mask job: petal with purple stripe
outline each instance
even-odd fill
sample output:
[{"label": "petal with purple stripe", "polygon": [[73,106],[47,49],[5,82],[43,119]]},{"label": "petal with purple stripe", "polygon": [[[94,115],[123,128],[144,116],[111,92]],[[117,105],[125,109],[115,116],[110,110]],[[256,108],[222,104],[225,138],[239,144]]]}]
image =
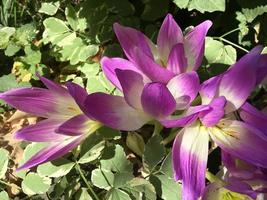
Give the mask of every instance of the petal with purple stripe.
[{"label": "petal with purple stripe", "polygon": [[240,121],[235,121],[224,119],[219,122],[216,127],[210,127],[209,130],[211,137],[215,142],[221,148],[226,152],[240,159],[248,162],[257,166],[265,168],[267,167],[267,147],[266,149],[267,143],[267,137],[262,132],[250,125]]},{"label": "petal with purple stripe", "polygon": [[202,61],[204,53],[205,45],[205,38],[207,33],[209,29],[212,25],[212,22],[208,20],[207,20],[197,26],[185,36],[185,40],[184,43],[186,56],[188,60],[188,66],[187,71],[196,71],[200,65]]},{"label": "petal with purple stripe", "polygon": [[59,141],[65,138],[64,135],[59,134],[55,132],[55,129],[59,127],[59,126],[62,122],[62,120],[59,120],[47,119],[41,121],[36,124],[27,126],[23,128],[16,132],[15,137],[17,139],[18,139],[35,142],[50,142]]},{"label": "petal with purple stripe", "polygon": [[90,119],[86,116],[82,114],[80,115],[78,115],[68,120],[59,126],[56,130],[58,133],[71,136],[76,136],[84,134],[88,134],[92,133],[98,129],[102,125],[98,122],[94,121]]},{"label": "petal with purple stripe", "polygon": [[136,72],[142,75],[144,79],[144,80],[148,80],[148,77],[145,75],[138,69],[136,67],[133,63],[127,60],[120,58],[113,58],[103,57],[100,62],[101,62],[101,66],[104,73],[107,79],[116,87],[120,90],[122,90],[122,88],[117,76],[115,72],[116,69],[127,70],[131,70]]},{"label": "petal with purple stripe", "polygon": [[[180,110],[184,109],[189,106],[192,101],[194,100],[198,93],[200,86],[199,80],[198,76],[196,72],[190,72],[186,73],[183,73],[178,75],[171,79],[167,85],[167,87],[172,94],[176,101],[177,105],[177,109]],[[189,97],[188,101],[184,101],[184,99],[180,97]]]},{"label": "petal with purple stripe", "polygon": [[133,49],[137,47],[142,50],[142,53],[145,54],[151,58],[153,58],[153,56],[151,50],[147,41],[148,39],[144,34],[137,30],[129,27],[125,27],[117,23],[116,22],[113,26],[115,33],[124,51],[124,52],[130,61],[134,61],[133,55],[134,53]]},{"label": "petal with purple stripe", "polygon": [[123,97],[118,96],[114,96],[103,93],[94,93],[89,95],[85,101],[86,114],[96,120],[112,128],[121,130],[125,130],[129,131],[132,130],[136,130],[142,127],[146,123],[153,119],[142,111],[134,109],[133,107],[129,106]]},{"label": "petal with purple stripe", "polygon": [[199,125],[199,123],[195,123],[190,126],[184,128],[176,137],[172,148],[173,162],[174,176],[175,180],[182,180],[182,194],[183,200],[194,200],[198,199],[201,195],[205,187],[205,176],[207,164],[208,153],[209,135],[205,127]]},{"label": "petal with purple stripe", "polygon": [[141,96],[144,86],[144,84],[143,79],[141,75],[133,71],[129,70],[124,70],[116,69],[116,73],[122,87],[123,93],[124,93],[124,97],[128,104],[137,109],[143,110],[142,109],[141,100]]},{"label": "petal with purple stripe", "polygon": [[179,43],[175,45],[174,44],[173,48],[172,48],[168,58],[167,69],[168,69],[174,73],[174,74],[178,74],[183,73],[186,71],[187,63],[187,59],[185,55],[184,49],[184,45],[181,43]]},{"label": "petal with purple stripe", "polygon": [[142,105],[145,112],[158,119],[163,118],[171,114],[175,111],[176,105],[175,99],[174,99],[172,95],[168,89],[164,84],[158,83],[152,83],[145,85],[145,86],[142,93],[141,98]]},{"label": "petal with purple stripe", "polygon": [[49,90],[53,91],[62,95],[67,95],[68,93],[66,89],[67,88],[62,87],[61,85],[50,80],[44,77],[39,75],[38,73],[37,76],[42,82]]},{"label": "petal with purple stripe", "polygon": [[182,31],[178,25],[173,18],[171,14],[168,14],[165,18],[159,31],[158,37],[157,39],[157,43],[160,56],[163,62],[163,63],[167,63],[167,60],[172,49],[175,44],[179,43],[183,43],[183,35]]},{"label": "petal with purple stripe", "polygon": [[41,150],[22,165],[16,170],[19,171],[26,169],[31,168],[35,166],[39,165],[43,163],[51,161],[61,157],[66,154],[80,144],[83,139],[83,137],[75,137],[59,142],[55,142],[50,144],[46,147]]},{"label": "petal with purple stripe", "polygon": [[260,111],[258,109],[247,102],[244,104],[243,104],[240,110],[240,115],[241,119],[247,123],[251,124],[251,125],[260,130],[267,135],[267,115]]},{"label": "petal with purple stripe", "polygon": [[167,84],[169,80],[175,76],[176,75],[172,72],[156,63],[154,60],[147,56],[148,55],[143,54],[141,50],[137,48],[134,49],[135,53],[134,60],[137,67],[148,77],[153,81]]},{"label": "petal with purple stripe", "polygon": [[160,120],[160,123],[166,127],[168,128],[177,127],[182,127],[189,124],[193,122],[198,118],[200,113],[211,109],[209,106],[205,105],[200,105],[198,106],[190,107],[182,114],[178,116],[171,116]]}]

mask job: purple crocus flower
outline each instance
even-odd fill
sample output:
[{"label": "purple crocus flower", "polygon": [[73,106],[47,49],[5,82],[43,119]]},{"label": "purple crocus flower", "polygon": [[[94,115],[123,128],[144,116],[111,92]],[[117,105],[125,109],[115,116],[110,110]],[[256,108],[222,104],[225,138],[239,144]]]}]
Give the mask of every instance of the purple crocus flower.
[{"label": "purple crocus flower", "polygon": [[87,92],[78,85],[70,82],[66,84],[67,88],[61,86],[43,77],[39,77],[40,79],[48,89],[38,88],[35,87],[31,88],[23,88],[13,89],[0,94],[0,98],[12,106],[17,109],[45,119],[34,125],[30,125],[16,132],[15,138],[34,142],[46,142],[47,146],[45,147],[32,157],[25,163],[16,170],[26,169],[58,158],[67,153],[81,143],[82,140],[89,134],[93,132],[100,127],[100,123],[92,120],[83,114],[84,107],[83,102],[87,96]]},{"label": "purple crocus flower", "polygon": [[[201,85],[200,93],[202,100],[202,105],[190,108],[182,115],[176,118],[172,117],[160,121],[166,127],[181,127],[185,126],[177,135],[173,144],[173,160],[174,176],[175,180],[182,180],[183,186],[183,199],[188,200],[197,200],[201,195],[205,187],[205,173],[207,165],[209,142],[210,138],[221,148],[226,152],[236,157],[260,167],[267,167],[267,151],[266,147],[267,143],[267,136],[255,127],[247,123],[233,119],[233,113],[241,107],[245,102],[250,93],[259,81],[258,72],[264,71],[262,66],[266,65],[266,55],[260,55],[262,48],[256,47],[232,66],[226,72],[222,74],[207,80]],[[203,111],[203,107],[208,109]]]},{"label": "purple crocus flower", "polygon": [[211,21],[205,21],[194,28],[184,36],[180,28],[173,18],[171,14],[168,14],[165,19],[160,29],[157,40],[157,45],[153,44],[146,36],[137,30],[129,27],[124,27],[115,22],[114,26],[114,30],[128,60],[120,58],[111,58],[103,57],[101,61],[102,69],[106,76],[117,88],[122,89],[120,83],[116,74],[115,69],[127,70],[131,70],[139,73],[143,76],[144,82],[150,81],[163,83],[167,84],[170,80],[178,74],[186,72],[196,71],[201,64],[204,52],[205,42],[205,37],[209,28],[212,24]]}]

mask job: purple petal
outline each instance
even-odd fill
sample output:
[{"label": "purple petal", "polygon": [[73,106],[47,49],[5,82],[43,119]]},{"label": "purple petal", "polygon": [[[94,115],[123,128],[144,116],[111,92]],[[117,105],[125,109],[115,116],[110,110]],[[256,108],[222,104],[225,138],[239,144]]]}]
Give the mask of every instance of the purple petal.
[{"label": "purple petal", "polygon": [[[189,106],[190,103],[194,100],[197,95],[200,88],[200,85],[198,76],[196,72],[187,72],[189,73],[185,73],[178,75],[171,79],[167,85],[167,87],[172,94],[175,99],[177,103],[177,109],[180,110],[181,110]],[[183,97],[185,96],[189,97],[189,101],[186,102],[183,98],[181,99],[181,97]],[[184,106],[182,103],[182,102],[185,102]]]},{"label": "purple petal", "polygon": [[200,125],[196,123],[192,125],[181,130],[176,137],[172,149],[173,160],[174,178],[176,180],[182,180],[182,195],[184,200],[194,200],[198,199],[201,195],[205,187],[205,176],[207,164],[208,153],[209,135],[207,131],[204,127],[198,126]]},{"label": "purple petal", "polygon": [[16,170],[19,171],[26,169],[31,168],[35,166],[39,165],[43,163],[51,161],[61,157],[66,154],[71,150],[78,146],[83,139],[83,137],[74,137],[76,138],[71,138],[67,140],[64,141],[51,143],[51,144],[44,148],[32,157],[25,163]]},{"label": "purple petal", "polygon": [[46,89],[36,88],[19,88],[17,89],[13,89],[6,92],[0,94],[0,98],[13,107],[24,112],[25,112],[38,116],[46,118],[51,117],[51,115],[56,115],[60,114],[60,111],[58,110],[61,99],[55,93],[50,91]]},{"label": "purple petal", "polygon": [[125,130],[129,131],[136,130],[142,127],[146,123],[152,119],[140,110],[137,110],[132,107],[128,105],[124,98],[119,96],[114,96],[103,93],[93,93],[88,96],[85,102],[86,110],[86,115],[91,116],[96,120],[112,128],[121,130]]},{"label": "purple petal", "polygon": [[98,129],[100,127],[100,123],[94,121],[89,119],[88,117],[82,114],[80,115],[78,115],[68,120],[59,126],[56,130],[58,133],[71,136],[76,136],[84,134],[84,135],[87,134],[91,133]]},{"label": "purple petal", "polygon": [[228,102],[225,109],[227,113],[231,112],[238,109],[244,103],[251,92],[254,88],[256,84],[256,71],[255,66],[257,66],[260,56],[259,52],[254,49],[244,56],[236,63],[226,72],[224,73],[222,78],[220,84],[218,92],[218,96],[225,96]]},{"label": "purple petal", "polygon": [[260,130],[264,133],[267,134],[267,115],[260,111],[256,108],[247,102],[241,106],[240,116],[242,120]]},{"label": "purple petal", "polygon": [[158,83],[152,83],[145,85],[145,86],[141,96],[141,100],[144,111],[148,113],[154,117],[159,119],[167,116],[174,112],[176,107],[176,103],[175,100],[172,95],[168,89],[164,84]]},{"label": "purple petal", "polygon": [[177,127],[182,127],[186,125],[190,124],[196,120],[201,112],[206,111],[212,109],[208,106],[206,105],[198,105],[200,106],[190,107],[181,115],[179,116],[173,116],[160,120],[161,124],[168,128]]},{"label": "purple petal", "polygon": [[179,43],[175,45],[174,44],[173,48],[172,48],[168,58],[167,69],[171,71],[175,74],[185,73],[184,72],[186,71],[187,63],[187,59],[185,55],[184,49],[184,45],[181,43]]},{"label": "purple petal", "polygon": [[148,77],[153,81],[167,84],[169,80],[175,76],[174,73],[164,68],[158,64],[152,59],[146,55],[142,53],[143,52],[139,49],[137,48],[133,50],[135,51],[134,58],[136,66]]},{"label": "purple petal", "polygon": [[52,142],[61,140],[65,138],[63,135],[56,133],[55,134],[55,130],[62,122],[62,120],[59,120],[48,119],[41,121],[36,124],[27,126],[23,128],[16,132],[15,137],[17,139],[18,139],[35,142]]},{"label": "purple petal", "polygon": [[188,66],[187,71],[196,71],[200,65],[202,61],[204,53],[205,45],[205,38],[207,33],[209,29],[212,25],[212,22],[208,20],[207,20],[197,26],[185,36],[185,40],[184,43],[186,55],[188,63]]},{"label": "purple petal", "polygon": [[208,128],[211,136],[211,137],[219,147],[220,146],[224,151],[240,159],[260,167],[267,168],[267,156],[266,158],[267,150],[266,146],[267,144],[267,137],[261,132],[257,129],[248,124],[239,121],[225,120],[221,120],[219,124],[215,127]]},{"label": "purple petal", "polygon": [[133,71],[129,70],[124,70],[116,69],[116,73],[119,80],[121,84],[126,102],[133,107],[138,109],[142,109],[141,100],[141,96],[144,86],[144,84],[143,79],[141,75]]},{"label": "purple petal", "polygon": [[118,39],[120,44],[123,49],[126,56],[127,56],[130,61],[134,61],[133,55],[134,51],[133,53],[134,48],[138,47],[141,51],[142,49],[142,53],[147,55],[148,57],[153,58],[153,56],[150,48],[148,44],[147,40],[149,40],[144,34],[139,31],[135,29],[128,27],[121,26],[120,24],[116,23],[113,26],[115,33]]},{"label": "purple petal", "polygon": [[222,79],[222,75],[218,75],[220,76],[213,77],[205,81],[201,84],[200,94],[202,102],[202,104],[209,104],[212,100],[214,98],[218,95],[217,93],[221,79]]},{"label": "purple petal", "polygon": [[38,73],[37,76],[48,89],[62,95],[64,95],[68,94],[68,93],[67,89],[63,87],[59,84],[52,81],[44,77],[39,75]]},{"label": "purple petal", "polygon": [[262,54],[261,56],[260,54],[259,65],[256,67],[258,68],[257,75],[257,84],[261,83],[266,77],[267,73],[267,54]]},{"label": "purple petal", "polygon": [[69,93],[73,98],[80,108],[82,110],[84,110],[84,102],[87,96],[88,95],[86,90],[77,84],[71,82],[67,82],[66,85],[68,89]]},{"label": "purple petal", "polygon": [[213,100],[209,105],[212,109],[212,110],[201,113],[200,119],[201,121],[206,127],[210,127],[215,125],[221,120],[224,115],[225,114],[224,109],[226,102],[226,101],[225,97],[220,97],[213,99]]},{"label": "purple petal", "polygon": [[183,34],[180,28],[177,24],[170,13],[165,18],[159,32],[157,40],[158,50],[163,63],[167,63],[168,58],[171,51],[175,44],[176,45],[178,43],[183,43]]},{"label": "purple petal", "polygon": [[101,62],[102,69],[105,75],[110,82],[116,87],[120,90],[122,90],[122,88],[117,76],[115,72],[116,69],[127,70],[131,70],[136,72],[142,75],[144,79],[144,80],[148,80],[148,76],[147,78],[140,70],[135,67],[135,65],[127,60],[119,58],[113,58],[103,57],[100,62]]}]

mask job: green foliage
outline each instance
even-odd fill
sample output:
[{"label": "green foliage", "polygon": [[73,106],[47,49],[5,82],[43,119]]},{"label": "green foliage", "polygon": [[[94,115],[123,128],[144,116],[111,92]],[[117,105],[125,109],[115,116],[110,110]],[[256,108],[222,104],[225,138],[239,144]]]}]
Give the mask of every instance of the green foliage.
[{"label": "green foliage", "polygon": [[208,12],[221,11],[225,11],[225,0],[209,0],[205,1],[197,0],[173,0],[176,5],[180,8],[185,9],[186,7],[189,11],[193,10],[197,10],[201,12],[201,13]]}]

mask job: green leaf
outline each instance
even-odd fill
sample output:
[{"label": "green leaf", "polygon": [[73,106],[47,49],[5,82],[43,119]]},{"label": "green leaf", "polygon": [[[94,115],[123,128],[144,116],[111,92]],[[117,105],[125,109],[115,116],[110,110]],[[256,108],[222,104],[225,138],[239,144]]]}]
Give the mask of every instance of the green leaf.
[{"label": "green leaf", "polygon": [[9,197],[7,193],[8,192],[2,191],[0,193],[0,199],[3,200],[9,200]]},{"label": "green leaf", "polygon": [[76,31],[78,26],[78,20],[74,7],[70,5],[68,5],[65,10],[65,14],[68,22],[72,29]]},{"label": "green leaf", "polygon": [[118,1],[106,1],[106,3],[110,12],[114,12],[119,14],[121,16],[126,16],[133,15],[135,10],[133,5],[127,0],[122,0]]},{"label": "green leaf", "polygon": [[75,200],[93,200],[91,196],[88,194],[87,189],[88,188],[81,188],[77,193],[75,196]]},{"label": "green leaf", "polygon": [[16,41],[16,45],[23,46],[30,45],[35,37],[38,31],[37,32],[36,25],[33,23],[28,23],[23,25],[17,29],[14,35],[14,40]]},{"label": "green leaf", "polygon": [[63,40],[67,43],[71,42],[74,38],[75,40],[76,35],[71,33],[65,22],[59,19],[52,17],[45,19],[43,23],[45,27],[45,31],[43,33],[43,41],[46,45],[49,42],[53,43],[51,44],[56,44]]},{"label": "green leaf", "polygon": [[96,169],[92,171],[92,173],[91,180],[94,185],[98,187],[103,189],[108,190],[112,187],[113,187],[114,179],[114,174],[110,171],[102,169],[103,170],[97,169]]},{"label": "green leaf", "polygon": [[190,0],[173,0],[173,1],[179,8],[183,9],[187,8]]},{"label": "green leaf", "polygon": [[196,9],[202,13],[207,12],[221,11],[225,11],[225,4],[226,4],[225,0],[208,0],[204,1],[200,0],[173,0],[173,1],[179,8],[183,9],[188,8],[189,11]]},{"label": "green leaf", "polygon": [[87,84],[86,88],[89,93],[98,92],[111,93],[115,88],[105,77],[103,73],[104,72],[100,72],[100,73],[94,76],[88,77]]},{"label": "green leaf", "polygon": [[0,39],[1,37],[0,44],[0,49],[5,49],[8,45],[10,37],[15,33],[15,28],[11,27],[2,27],[4,28],[0,28]]},{"label": "green leaf", "polygon": [[30,65],[35,65],[40,63],[41,61],[41,51],[40,53],[39,49],[33,49],[32,46],[28,45],[29,46],[26,46],[24,50],[26,55],[22,60],[24,60],[22,61]]},{"label": "green leaf", "polygon": [[5,55],[10,57],[15,55],[21,48],[15,44],[12,43],[8,45],[5,51]]},{"label": "green leaf", "polygon": [[99,136],[99,134],[90,134],[83,143],[81,147],[81,155],[79,161],[78,159],[78,163],[85,164],[83,163],[88,163],[94,161],[99,158],[103,151],[105,147],[105,141],[102,141],[102,137]]},{"label": "green leaf", "polygon": [[119,189],[113,188],[107,193],[107,200],[131,200],[130,196],[125,192]]},{"label": "green leaf", "polygon": [[153,185],[148,181],[142,178],[135,178],[126,184],[126,185],[123,189],[132,194],[134,198],[132,199],[154,200],[158,199],[157,198],[155,189]]},{"label": "green leaf", "polygon": [[225,45],[221,42],[213,39],[211,37],[207,37],[206,39],[205,54],[204,54],[209,64],[213,64],[214,63],[230,65],[234,64],[236,61],[237,56],[235,48],[229,45]]},{"label": "green leaf", "polygon": [[109,147],[105,149],[100,161],[102,170],[103,169],[108,170],[115,172],[127,172],[131,173],[132,171],[132,165],[127,159],[125,153],[123,149],[120,145],[115,145],[115,147],[113,146]]},{"label": "green leaf", "polygon": [[140,156],[142,156],[144,152],[145,143],[142,137],[142,136],[137,133],[133,132],[129,132],[126,139],[126,143],[127,147],[133,151],[135,153]]},{"label": "green leaf", "polygon": [[60,5],[60,1],[55,1],[53,2],[42,2],[41,7],[38,12],[43,13],[44,13],[51,16],[56,14],[57,11]]},{"label": "green leaf", "polygon": [[63,158],[60,158],[56,160],[51,162],[48,162],[38,166],[37,171],[37,172],[40,176],[57,177],[66,176],[64,175],[68,174],[75,164],[75,163],[72,162],[68,160]]},{"label": "green leaf", "polygon": [[145,168],[150,172],[155,169],[156,166],[163,160],[165,153],[165,149],[163,144],[161,144],[162,138],[160,135],[156,135],[151,138],[150,139],[145,146],[145,150],[143,156],[143,163]]},{"label": "green leaf", "polygon": [[174,199],[182,199],[181,192],[181,185],[180,185],[173,180],[173,178],[170,178],[165,175],[155,175],[157,176],[152,175],[150,178],[151,183],[155,186],[157,192],[160,197],[165,200]]},{"label": "green leaf", "polygon": [[0,179],[5,178],[5,174],[8,168],[9,154],[10,153],[6,150],[2,148],[0,148],[0,159],[1,157],[0,164]]},{"label": "green leaf", "polygon": [[121,134],[120,131],[104,126],[103,126],[96,131],[99,135],[103,137],[103,139],[119,139],[121,138]]},{"label": "green leaf", "polygon": [[208,12],[220,11],[224,12],[225,10],[225,0],[204,0],[206,1],[200,0],[191,0],[189,4],[188,9],[190,11],[195,9],[201,12],[201,13]]},{"label": "green leaf", "polygon": [[161,166],[160,171],[168,177],[171,178],[173,178],[173,174],[172,159],[172,152],[170,152],[163,161]]},{"label": "green leaf", "polygon": [[30,196],[32,195],[39,194],[43,194],[47,192],[49,188],[51,183],[51,179],[47,177],[42,177],[35,173],[28,173],[25,178],[22,182],[22,189],[24,193]]},{"label": "green leaf", "polygon": [[5,75],[0,77],[0,92],[3,92],[14,88],[25,87],[29,87],[31,86],[30,83],[18,83],[16,80],[16,78],[14,74],[8,74],[10,75]]}]

